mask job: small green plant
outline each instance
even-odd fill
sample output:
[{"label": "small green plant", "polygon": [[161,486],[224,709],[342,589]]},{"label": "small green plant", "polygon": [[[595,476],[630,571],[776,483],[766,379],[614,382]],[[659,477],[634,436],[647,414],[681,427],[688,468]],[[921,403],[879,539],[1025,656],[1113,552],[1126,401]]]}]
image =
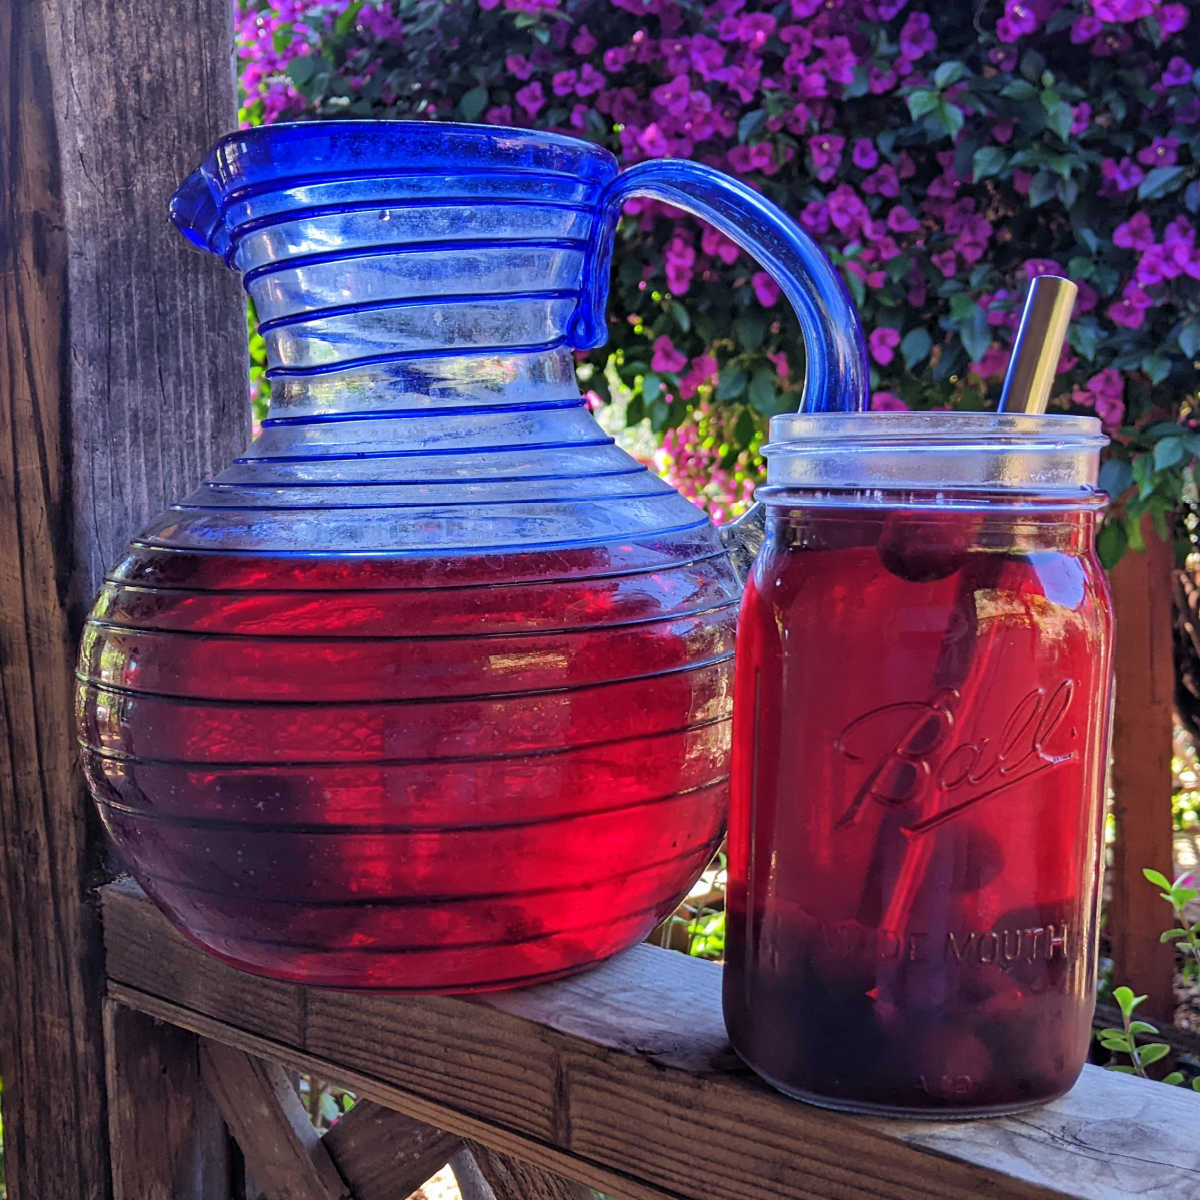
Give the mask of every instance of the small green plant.
[{"label": "small green plant", "polygon": [[1191,874],[1183,873],[1170,883],[1162,873],[1152,869],[1144,869],[1143,874],[1150,883],[1161,889],[1160,894],[1171,906],[1180,925],[1165,931],[1159,939],[1163,942],[1176,942],[1184,953],[1183,978],[1190,982],[1200,982],[1200,921],[1189,924],[1185,916],[1185,907],[1200,895],[1200,890],[1189,885],[1193,882]]},{"label": "small green plant", "polygon": [[[1101,1045],[1114,1056],[1108,1069],[1149,1079],[1146,1068],[1167,1056],[1172,1048],[1164,1042],[1138,1043],[1139,1035],[1158,1035],[1158,1029],[1148,1022],[1132,1018],[1134,1011],[1147,999],[1147,995],[1136,995],[1127,985],[1113,988],[1111,996],[1121,1012],[1122,1026],[1101,1029],[1096,1035]],[[1200,895],[1200,891],[1190,886],[1192,879],[1189,874],[1182,874],[1172,883],[1160,872],[1145,867],[1143,874],[1150,883],[1159,888],[1162,898],[1170,904],[1180,924],[1161,935],[1161,942],[1178,942],[1184,953],[1183,978],[1200,982],[1200,921],[1189,925],[1184,915],[1185,907]],[[1186,1077],[1183,1071],[1173,1070],[1161,1082],[1174,1085],[1184,1085]],[[1200,1075],[1191,1080],[1191,1087],[1200,1093]]]}]

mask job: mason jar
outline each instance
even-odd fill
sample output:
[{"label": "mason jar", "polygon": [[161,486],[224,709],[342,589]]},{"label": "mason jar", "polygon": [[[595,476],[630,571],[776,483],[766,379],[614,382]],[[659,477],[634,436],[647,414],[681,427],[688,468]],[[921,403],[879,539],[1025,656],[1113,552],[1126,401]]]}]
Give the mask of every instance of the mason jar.
[{"label": "mason jar", "polygon": [[754,564],[740,613],[735,687],[724,1010],[734,1048],[757,1073],[780,1090],[812,1103],[849,1111],[899,1115],[971,1116],[1011,1112],[1052,1099],[1070,1089],[1087,1057],[1094,1004],[1103,817],[1112,676],[1110,593],[1094,544],[1104,497],[1095,484],[1104,440],[1097,419],[1076,416],[927,412],[777,416],[772,420],[765,488],[766,538]]}]

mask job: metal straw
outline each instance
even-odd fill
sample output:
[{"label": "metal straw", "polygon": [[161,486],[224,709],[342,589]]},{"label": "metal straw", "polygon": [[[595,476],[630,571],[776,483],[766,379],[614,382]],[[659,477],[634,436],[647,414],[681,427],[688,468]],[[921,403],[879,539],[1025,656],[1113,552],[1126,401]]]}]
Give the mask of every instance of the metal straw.
[{"label": "metal straw", "polygon": [[1037,414],[1045,413],[1078,289],[1072,281],[1060,276],[1042,275],[1032,281],[1016,336],[998,407],[999,412]]}]

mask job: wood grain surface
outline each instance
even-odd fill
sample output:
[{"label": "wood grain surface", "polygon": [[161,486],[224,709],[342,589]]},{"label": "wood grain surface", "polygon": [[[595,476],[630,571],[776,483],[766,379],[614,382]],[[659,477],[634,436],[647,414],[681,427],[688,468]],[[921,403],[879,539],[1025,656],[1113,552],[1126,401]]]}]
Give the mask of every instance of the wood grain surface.
[{"label": "wood grain surface", "polygon": [[235,121],[229,0],[200,0],[169,10],[149,0],[6,0],[0,7],[0,471],[0,1047],[6,1165],[10,1200],[105,1200],[110,1192],[102,1037],[100,934],[90,886],[103,856],[78,769],[73,726],[73,670],[77,632],[97,583],[136,528],[230,454],[247,432],[243,312],[234,278],[188,251],[164,220],[169,191],[215,136]]},{"label": "wood grain surface", "polygon": [[229,1200],[233,1169],[229,1134],[201,1077],[196,1035],[106,1000],[104,1014],[113,1200]]},{"label": "wood grain surface", "polygon": [[1116,623],[1116,681],[1111,782],[1117,834],[1107,878],[1110,894],[1107,923],[1113,962],[1113,980],[1147,996],[1138,1016],[1171,1020],[1174,1009],[1175,948],[1160,943],[1158,935],[1172,923],[1170,909],[1141,873],[1148,866],[1172,877],[1172,767],[1175,682],[1172,635],[1173,546],[1158,537],[1148,516],[1142,525],[1146,551],[1127,553],[1111,574]]},{"label": "wood grain surface", "polygon": [[759,1083],[732,1057],[721,1022],[718,967],[644,945],[568,981],[480,998],[407,998],[314,991],[245,975],[203,956],[174,931],[131,881],[105,888],[107,967],[112,998],[241,1048],[307,1069],[415,1118],[621,1198],[719,1197],[723,1200],[1061,1196],[1116,1198],[1186,1196],[1200,1176],[1200,1096],[1089,1068],[1064,1099],[1020,1116],[962,1123],[881,1121],[839,1116],[786,1100]]}]

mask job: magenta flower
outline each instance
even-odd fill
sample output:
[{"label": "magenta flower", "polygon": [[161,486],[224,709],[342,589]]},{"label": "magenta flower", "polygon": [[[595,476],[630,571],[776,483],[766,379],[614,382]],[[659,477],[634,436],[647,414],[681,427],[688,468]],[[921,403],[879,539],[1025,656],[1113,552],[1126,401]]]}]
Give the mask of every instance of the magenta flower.
[{"label": "magenta flower", "polygon": [[931,20],[928,14],[923,12],[913,12],[907,19],[900,32],[900,47],[903,55],[914,62],[936,49],[937,38],[931,27]]},{"label": "magenta flower", "polygon": [[611,73],[616,73],[623,69],[634,58],[634,52],[626,47],[612,47],[605,50],[602,60],[604,69]]},{"label": "magenta flower", "polygon": [[581,97],[586,97],[597,93],[607,86],[607,80],[604,74],[597,70],[589,63],[585,63],[579,70],[579,82],[576,88],[576,93]]},{"label": "magenta flower", "polygon": [[726,265],[731,265],[739,256],[740,250],[733,242],[711,226],[705,225],[701,234],[701,251],[711,258],[716,258]]},{"label": "magenta flower", "polygon": [[1120,424],[1124,414],[1124,382],[1120,372],[1113,368],[1106,368],[1088,379],[1083,388],[1075,388],[1072,393],[1072,400],[1081,406],[1093,408],[1106,430],[1111,430]]},{"label": "magenta flower", "polygon": [[535,81],[520,89],[514,94],[517,102],[531,118],[535,117],[545,105],[546,101],[541,82]]},{"label": "magenta flower", "polygon": [[[1011,29],[1017,37],[1034,33],[1038,27],[1038,18],[1032,3],[1025,3],[1021,0],[1007,0],[1003,19],[1007,21]],[[1001,38],[1006,41],[1017,40],[1013,38]],[[999,34],[999,23],[996,30]]]},{"label": "magenta flower", "polygon": [[1160,82],[1165,87],[1185,86],[1191,82],[1193,74],[1193,69],[1187,61],[1179,56],[1173,56],[1168,62],[1167,66],[1162,75]]},{"label": "magenta flower", "polygon": [[1190,16],[1187,6],[1178,3],[1164,4],[1158,14],[1158,22],[1161,30],[1166,37],[1183,30],[1189,22]]},{"label": "magenta flower", "polygon": [[901,338],[900,334],[896,329],[888,327],[879,327],[872,331],[868,339],[868,345],[871,356],[879,364],[885,366],[893,361],[895,350],[899,345]]},{"label": "magenta flower", "polygon": [[848,39],[842,35],[829,38],[815,38],[815,45],[824,52],[816,62],[827,77],[835,82],[845,85],[853,81],[857,60]]},{"label": "magenta flower", "polygon": [[1108,316],[1115,324],[1132,329],[1139,329],[1145,321],[1145,308],[1132,302],[1129,297],[1123,295],[1121,299],[1111,304],[1106,311]]},{"label": "magenta flower", "polygon": [[1134,271],[1134,280],[1142,287],[1149,287],[1178,276],[1182,269],[1172,256],[1168,254],[1164,246],[1152,245],[1144,251]]},{"label": "magenta flower", "polygon": [[894,233],[901,234],[914,232],[920,229],[920,222],[902,205],[895,205],[888,212],[886,222],[889,229]]},{"label": "magenta flower", "polygon": [[1103,22],[1095,16],[1089,15],[1080,15],[1071,26],[1070,41],[1074,44],[1082,44],[1090,42],[1101,34],[1103,30]]},{"label": "magenta flower", "polygon": [[948,249],[931,255],[931,262],[945,277],[952,277],[956,274],[958,263],[957,255],[953,249]]},{"label": "magenta flower", "polygon": [[984,380],[1001,377],[1007,370],[1012,353],[1011,348],[1005,348],[993,343],[978,360],[969,364],[969,372]]},{"label": "magenta flower", "polygon": [[896,169],[891,163],[884,163],[878,169],[863,180],[862,189],[865,193],[872,195],[880,195],[891,198],[899,196],[899,177]]},{"label": "magenta flower", "polygon": [[876,6],[879,19],[883,21],[889,21],[899,14],[906,6],[908,0],[879,0]]},{"label": "magenta flower", "polygon": [[1101,164],[1101,175],[1119,192],[1129,191],[1137,187],[1145,177],[1145,171],[1132,160],[1127,154],[1119,162],[1111,158],[1105,158]]},{"label": "magenta flower", "polygon": [[809,139],[808,146],[817,178],[824,182],[831,180],[837,172],[845,143],[845,138],[837,135],[821,134]]},{"label": "magenta flower", "polygon": [[1092,286],[1081,280],[1077,285],[1078,292],[1073,315],[1077,317],[1094,310],[1097,306],[1099,301],[1098,294]]},{"label": "magenta flower", "polygon": [[573,69],[568,69],[554,74],[551,81],[551,88],[555,96],[561,97],[573,94],[577,81],[577,72]]},{"label": "magenta flower", "polygon": [[810,233],[819,237],[829,232],[831,223],[828,205],[823,202],[815,201],[807,204],[801,211],[799,218],[801,225]]},{"label": "magenta flower", "polygon": [[637,135],[637,144],[649,158],[662,157],[670,153],[670,143],[665,136],[656,122],[652,122]]},{"label": "magenta flower", "polygon": [[1086,102],[1082,102],[1074,107],[1074,114],[1072,124],[1069,131],[1072,136],[1079,136],[1090,126],[1092,113],[1091,106]]},{"label": "magenta flower", "polygon": [[841,233],[852,236],[857,233],[871,217],[865,204],[850,186],[844,183],[839,185],[829,197],[827,202],[830,221]]},{"label": "magenta flower", "polygon": [[572,41],[571,47],[574,52],[582,57],[592,54],[598,45],[597,40],[590,32],[587,26],[583,24]]},{"label": "magenta flower", "polygon": [[519,80],[525,81],[529,79],[532,73],[532,68],[525,56],[517,55],[509,55],[505,60],[505,66],[506,72]]},{"label": "magenta flower", "polygon": [[901,412],[908,411],[908,407],[900,397],[889,391],[880,390],[872,392],[871,403],[871,410],[877,412]]},{"label": "magenta flower", "polygon": [[1150,0],[1093,0],[1093,9],[1097,17],[1103,21],[1118,23],[1128,23],[1152,14],[1154,6]]},{"label": "magenta flower", "polygon": [[859,138],[855,141],[852,153],[852,160],[857,167],[864,170],[868,170],[876,166],[879,161],[878,152],[872,140],[868,138]]},{"label": "magenta flower", "polygon": [[1138,211],[1127,221],[1120,224],[1115,228],[1113,235],[1113,243],[1120,248],[1129,249],[1146,250],[1154,244],[1154,235],[1149,216],[1144,212]]},{"label": "magenta flower", "polygon": [[654,372],[665,372],[674,374],[682,370],[688,364],[688,358],[686,354],[676,348],[671,338],[666,335],[661,335],[654,340],[651,368]]},{"label": "magenta flower", "polygon": [[1057,261],[1049,258],[1034,258],[1024,261],[1024,273],[1027,280],[1031,280],[1041,275],[1062,275],[1063,269]]},{"label": "magenta flower", "polygon": [[676,116],[687,112],[691,90],[690,77],[682,73],[667,83],[651,90],[651,98],[657,106]]},{"label": "magenta flower", "polygon": [[763,272],[757,272],[751,276],[751,284],[758,302],[765,307],[771,307],[777,303],[781,294],[779,287],[771,277]]},{"label": "magenta flower", "polygon": [[1178,138],[1171,136],[1160,138],[1155,138],[1149,145],[1138,152],[1136,156],[1138,162],[1148,167],[1167,166],[1176,164],[1177,158],[1177,152],[1180,142]]},{"label": "magenta flower", "polygon": [[781,351],[767,353],[766,357],[774,365],[778,377],[785,379],[790,376],[791,368],[785,352]]}]

